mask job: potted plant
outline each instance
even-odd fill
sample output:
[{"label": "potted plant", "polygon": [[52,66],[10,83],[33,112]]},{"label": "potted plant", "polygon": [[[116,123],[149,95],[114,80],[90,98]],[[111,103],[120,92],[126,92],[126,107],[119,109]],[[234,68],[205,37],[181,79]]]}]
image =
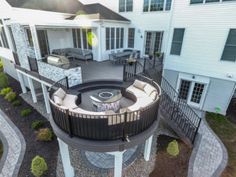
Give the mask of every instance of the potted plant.
[{"label": "potted plant", "polygon": [[137,61],[133,58],[129,58],[127,61],[127,63],[130,65],[134,65],[132,64],[136,62]]}]

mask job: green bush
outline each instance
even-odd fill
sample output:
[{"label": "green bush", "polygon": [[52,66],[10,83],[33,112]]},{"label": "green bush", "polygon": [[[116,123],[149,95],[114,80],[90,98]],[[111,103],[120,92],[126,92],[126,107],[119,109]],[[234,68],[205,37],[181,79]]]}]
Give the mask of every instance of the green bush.
[{"label": "green bush", "polygon": [[44,124],[44,122],[40,120],[36,120],[32,122],[31,127],[32,129],[37,130],[43,126]]},{"label": "green bush", "polygon": [[21,109],[20,115],[23,117],[25,117],[31,114],[32,112],[33,111],[29,108],[27,108],[22,110]]},{"label": "green bush", "polygon": [[168,154],[175,157],[179,155],[179,146],[177,141],[175,140],[174,140],[168,144],[167,151]]},{"label": "green bush", "polygon": [[20,100],[14,100],[12,103],[13,106],[16,107],[21,105],[22,104]]},{"label": "green bush", "polygon": [[7,95],[3,98],[10,102],[14,102],[12,101],[16,100],[16,96],[17,96],[15,92],[12,91],[10,92],[7,94],[5,94]]},{"label": "green bush", "polygon": [[52,141],[53,137],[53,132],[48,128],[43,128],[39,130],[37,134],[37,140],[42,141]]},{"label": "green bush", "polygon": [[7,88],[3,88],[0,92],[0,95],[5,96],[9,93],[12,92],[12,88],[8,87],[5,87]]},{"label": "green bush", "polygon": [[0,88],[4,88],[8,86],[9,84],[7,75],[2,72],[0,74]]},{"label": "green bush", "polygon": [[31,164],[31,170],[32,174],[36,177],[39,177],[46,173],[46,172],[48,169],[47,163],[46,162],[44,158],[39,156],[35,156],[32,161]]},{"label": "green bush", "polygon": [[3,63],[1,59],[0,60],[0,72],[3,72]]}]

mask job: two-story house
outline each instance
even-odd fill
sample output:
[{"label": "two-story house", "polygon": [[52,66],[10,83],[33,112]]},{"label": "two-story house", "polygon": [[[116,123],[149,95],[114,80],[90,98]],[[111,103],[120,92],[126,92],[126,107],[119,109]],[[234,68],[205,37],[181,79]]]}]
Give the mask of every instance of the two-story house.
[{"label": "two-story house", "polygon": [[[37,59],[40,59],[46,55],[50,54],[54,49],[67,48],[78,48],[92,50],[94,60],[101,61],[109,59],[109,54],[128,48],[136,49],[141,51],[141,56],[153,54],[157,52],[165,52],[164,67],[163,74],[176,90],[180,92],[182,99],[187,101],[189,105],[197,109],[225,114],[230,101],[235,91],[236,71],[235,60],[236,56],[235,49],[235,32],[236,24],[234,20],[236,3],[235,1],[220,0],[186,0],[182,1],[160,0],[115,0],[111,3],[110,1],[106,0],[101,1],[95,0],[76,2],[71,0],[71,2],[55,6],[56,1],[43,2],[43,5],[34,1],[18,1],[8,0],[1,3],[7,13],[2,12],[1,19],[2,30],[1,33],[1,57],[5,58],[6,67],[5,68],[6,72],[17,78],[12,64],[13,58],[11,51],[18,52],[20,63],[28,68],[27,55]],[[50,65],[46,67],[41,62],[41,73],[48,77]],[[89,45],[89,41],[88,37],[91,32],[93,45]],[[61,76],[57,74],[50,77],[57,81]],[[81,75],[77,82],[81,82]],[[49,68],[46,72],[44,68]]]}]

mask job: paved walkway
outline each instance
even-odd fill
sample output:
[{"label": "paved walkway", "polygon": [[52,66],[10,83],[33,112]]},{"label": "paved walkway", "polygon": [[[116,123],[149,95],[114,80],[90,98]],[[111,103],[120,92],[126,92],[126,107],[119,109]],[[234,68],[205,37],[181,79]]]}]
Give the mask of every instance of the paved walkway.
[{"label": "paved walkway", "polygon": [[0,162],[0,177],[16,177],[18,176],[18,172],[24,156],[26,145],[23,136],[16,126],[12,123],[6,115],[0,110],[0,137],[4,145],[4,152],[2,158]]},{"label": "paved walkway", "polygon": [[200,126],[199,131],[200,136],[196,139],[196,143],[191,156],[190,161],[188,175],[188,177],[219,177],[222,172],[227,164],[228,157],[227,152],[224,146],[220,140],[209,127],[206,122],[205,119],[203,119]]}]

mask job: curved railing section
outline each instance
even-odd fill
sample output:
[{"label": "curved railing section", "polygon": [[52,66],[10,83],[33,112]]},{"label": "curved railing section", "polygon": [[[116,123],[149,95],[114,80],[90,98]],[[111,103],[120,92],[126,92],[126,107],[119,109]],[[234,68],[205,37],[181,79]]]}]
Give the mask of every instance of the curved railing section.
[{"label": "curved railing section", "polygon": [[[76,112],[72,110],[67,109],[63,109],[59,107],[50,99],[52,114],[53,119],[57,126],[72,137],[77,137],[85,139],[94,140],[104,140],[102,141],[111,140],[118,140],[120,139],[129,141],[129,137],[137,135],[141,133],[150,128],[157,119],[158,111],[159,99],[154,100],[151,104],[146,107],[140,109],[135,111],[128,111],[123,113],[105,114],[96,113],[92,112],[92,114],[87,114]],[[157,89],[158,93],[161,94],[160,86],[155,82],[143,76],[139,76],[141,80],[147,82]],[[135,102],[137,98],[132,94],[125,91],[125,88],[121,87],[121,89],[123,96],[132,100]],[[94,83],[96,86],[96,83],[91,82],[91,87],[94,87]],[[50,94],[52,97],[52,91],[55,89],[51,89]],[[110,81],[104,81],[106,84]],[[86,86],[89,86],[89,83],[86,83]]]}]

